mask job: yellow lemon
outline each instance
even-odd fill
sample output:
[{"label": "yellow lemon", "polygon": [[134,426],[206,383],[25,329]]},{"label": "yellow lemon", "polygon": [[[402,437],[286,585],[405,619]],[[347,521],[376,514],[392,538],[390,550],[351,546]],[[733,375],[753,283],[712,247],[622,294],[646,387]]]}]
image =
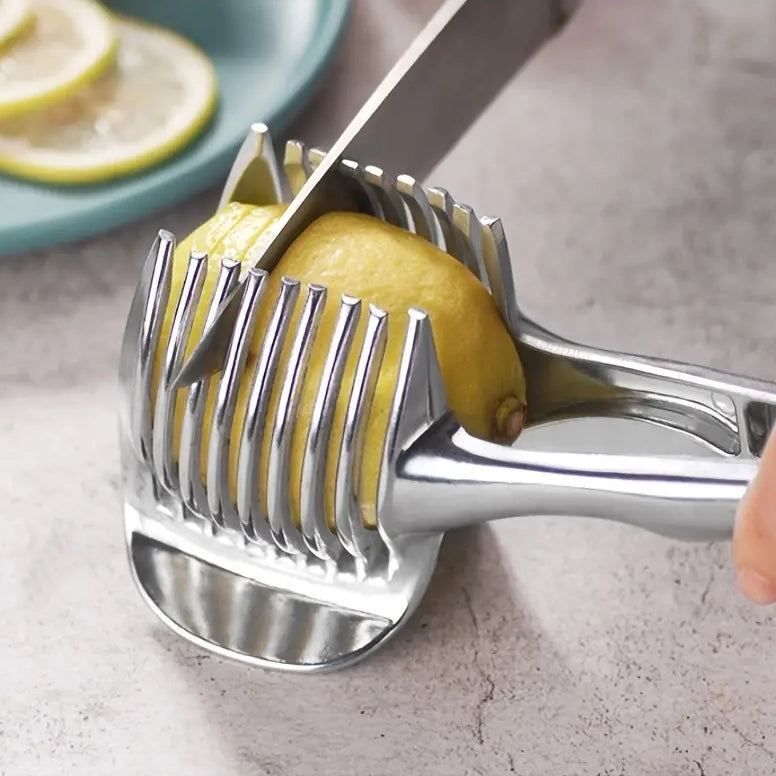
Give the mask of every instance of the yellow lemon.
[{"label": "yellow lemon", "polygon": [[[359,493],[363,520],[370,528],[375,526],[377,488],[383,447],[407,325],[407,310],[413,306],[426,310],[429,316],[449,405],[464,427],[476,437],[509,442],[518,432],[525,401],[525,379],[517,351],[489,292],[462,264],[422,238],[366,215],[336,212],[320,217],[293,243],[270,276],[239,397],[231,450],[232,488],[235,484],[236,457],[250,380],[282,278],[287,276],[303,283],[281,362],[281,375],[309,282],[327,286],[328,296],[311,354],[294,430],[290,463],[291,505],[295,518],[299,519],[300,483],[307,432],[342,294],[358,297],[363,303],[360,323],[347,363],[335,415],[327,462],[327,518],[333,526],[333,483],[346,409],[367,317],[366,306],[371,303],[388,313],[388,340],[365,436]],[[255,208],[233,203],[188,237],[176,251],[171,299],[177,298],[190,248],[209,251],[213,275],[221,254],[227,252],[248,263],[271,235],[271,227],[282,211],[281,207]],[[201,332],[214,281],[211,277],[198,312],[189,351]],[[265,482],[270,433],[265,433],[260,468],[260,481]],[[281,381],[275,381],[268,418],[273,421]],[[212,410],[212,390],[205,424],[207,436]],[[169,330],[172,308],[165,319],[163,338]]]}]

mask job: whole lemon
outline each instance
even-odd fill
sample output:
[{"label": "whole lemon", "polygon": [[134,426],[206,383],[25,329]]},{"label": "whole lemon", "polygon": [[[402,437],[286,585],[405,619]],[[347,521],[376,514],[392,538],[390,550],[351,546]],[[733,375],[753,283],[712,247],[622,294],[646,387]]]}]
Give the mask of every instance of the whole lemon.
[{"label": "whole lemon", "polygon": [[[376,526],[376,496],[384,442],[408,320],[406,311],[413,306],[428,312],[449,407],[470,434],[489,440],[512,441],[518,432],[525,408],[525,378],[516,347],[489,292],[460,262],[422,238],[369,216],[335,211],[316,220],[297,238],[271,273],[240,389],[230,452],[231,487],[236,486],[236,458],[252,374],[283,276],[303,283],[269,405],[268,424],[273,422],[285,364],[309,282],[327,286],[328,294],[311,353],[293,433],[290,462],[291,508],[298,523],[302,465],[309,423],[343,293],[362,299],[361,317],[347,362],[335,412],[326,470],[326,517],[333,527],[333,486],[345,415],[370,303],[388,313],[388,338],[364,439],[359,498],[365,526]],[[281,214],[284,206],[254,207],[231,203],[179,244],[174,259],[171,300],[177,300],[191,248],[208,252],[210,259],[207,282],[193,327],[187,352],[191,351],[202,332],[221,257],[227,254],[243,262],[252,262],[271,235],[271,226]],[[259,482],[265,482],[271,432],[269,424],[263,438]],[[206,414],[203,460],[212,416],[214,392],[211,388]],[[161,343],[168,337],[173,311],[171,304],[163,324]],[[176,442],[180,432],[182,401],[179,396],[176,414]],[[161,365],[161,353],[157,355],[156,375]]]}]

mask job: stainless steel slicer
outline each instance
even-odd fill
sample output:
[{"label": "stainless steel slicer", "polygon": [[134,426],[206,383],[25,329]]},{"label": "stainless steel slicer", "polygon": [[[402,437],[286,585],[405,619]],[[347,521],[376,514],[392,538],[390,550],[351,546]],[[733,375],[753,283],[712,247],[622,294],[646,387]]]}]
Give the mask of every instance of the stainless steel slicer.
[{"label": "stainless steel slicer", "polygon": [[[376,530],[362,524],[357,488],[365,425],[385,347],[387,315],[365,299],[331,297],[325,288],[286,278],[276,299],[265,293],[269,266],[261,260],[241,276],[236,262],[222,260],[204,334],[190,362],[183,359],[207,269],[206,256],[192,252],[180,297],[171,299],[170,282],[175,238],[160,230],[148,256],[130,309],[122,348],[120,429],[126,534],[131,568],[139,590],[154,612],[173,630],[210,651],[268,668],[316,672],[350,665],[379,647],[408,620],[426,589],[444,532],[465,525],[525,515],[574,515],[616,520],[689,541],[729,537],[736,506],[753,475],[776,412],[776,388],[770,384],[692,366],[603,351],[565,341],[527,319],[518,308],[504,229],[498,219],[482,218],[443,189],[425,187],[408,175],[393,176],[368,157],[310,150],[298,142],[287,143],[283,165],[277,162],[266,127],[254,125],[237,157],[221,200],[268,204],[292,196],[286,228],[346,203],[426,238],[466,265],[489,290],[518,347],[528,385],[528,428],[563,428],[576,418],[640,420],[697,441],[717,455],[647,456],[533,450],[520,440],[509,448],[470,437],[448,408],[435,353],[433,323],[420,308],[407,310],[405,340],[382,457]],[[289,449],[306,365],[324,305],[337,305],[338,317],[315,402],[303,463],[300,525],[293,521],[289,501]],[[330,528],[324,516],[324,470],[345,361],[354,349],[358,354],[356,377],[348,396],[334,491],[335,528]],[[455,0],[431,27],[435,44],[482,0]],[[273,310],[256,364],[246,368],[247,352],[262,305]],[[240,382],[249,381],[250,395],[239,440],[231,440]],[[201,461],[205,400],[210,392],[216,397],[203,478]],[[173,413],[178,397],[186,398],[179,456],[175,455]],[[230,492],[227,461],[231,443],[239,442],[237,493]],[[258,454],[264,438],[271,438],[267,480],[259,477]],[[167,309],[175,309],[169,341],[161,341],[161,323]],[[161,350],[165,365],[158,385],[152,385],[152,365]],[[280,385],[278,409],[269,417],[269,393]],[[288,362],[280,369],[280,352],[287,341],[291,346]],[[368,319],[363,340],[354,336],[358,320]],[[553,28],[543,22],[537,29],[536,40]],[[290,327],[293,310],[302,309],[297,326]],[[415,65],[424,58],[422,46],[413,52]],[[401,79],[388,83],[395,98]]]}]

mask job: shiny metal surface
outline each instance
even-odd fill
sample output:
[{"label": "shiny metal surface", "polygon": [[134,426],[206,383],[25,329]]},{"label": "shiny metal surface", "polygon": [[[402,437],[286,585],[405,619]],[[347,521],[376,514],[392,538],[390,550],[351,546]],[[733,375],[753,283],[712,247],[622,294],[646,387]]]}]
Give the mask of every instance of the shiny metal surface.
[{"label": "shiny metal surface", "polygon": [[340,393],[345,366],[354,338],[361,305],[359,300],[351,297],[343,297],[330,348],[328,352],[315,402],[305,451],[301,483],[301,527],[305,543],[309,551],[323,559],[336,560],[342,548],[340,541],[330,530],[326,522],[325,503],[325,479],[328,448],[333,428],[334,413]]},{"label": "shiny metal surface", "polygon": [[238,458],[237,501],[238,512],[247,538],[272,543],[273,537],[270,525],[259,498],[259,456],[262,449],[269,403],[292,314],[299,292],[299,282],[284,279],[264,339],[255,371],[246,409],[246,416],[240,443],[240,453]]},{"label": "shiny metal surface", "polygon": [[[185,403],[180,442],[179,467],[179,481],[180,495],[183,501],[193,514],[205,519],[209,509],[208,499],[201,473],[202,442],[203,436],[206,404],[213,378],[207,378],[194,384],[189,388]],[[239,265],[231,259],[221,259],[214,292],[205,318],[205,329],[212,323],[220,304],[237,283],[239,271]],[[199,257],[195,252],[190,258],[190,264]]]},{"label": "shiny metal surface", "polygon": [[[220,651],[229,657],[262,655],[265,665],[302,670],[320,665],[322,655],[359,655],[368,651],[370,647],[392,625],[388,619],[359,612],[351,614],[346,610],[284,590],[270,588],[247,577],[236,577],[218,565],[213,565],[138,532],[132,535],[130,549],[132,562],[146,600],[164,614],[169,626],[189,637],[195,633],[200,644],[212,650],[215,645],[223,645]],[[178,594],[181,587],[195,592],[197,597],[187,601]]]},{"label": "shiny metal surface", "polygon": [[281,175],[268,128],[264,123],[256,122],[250,129],[238,152],[223,189],[217,209],[219,210],[232,201],[278,203],[288,201],[292,188],[289,184],[289,178]]},{"label": "shiny metal surface", "polygon": [[[364,528],[354,494],[362,454],[363,434],[385,345],[386,313],[352,299],[327,300],[325,289],[285,279],[278,299],[264,298],[265,271],[253,267],[239,291],[238,319],[220,372],[178,392],[168,380],[191,334],[195,304],[208,304],[208,327],[222,300],[237,286],[238,266],[230,259],[222,259],[212,300],[201,299],[208,261],[206,255],[192,252],[179,300],[169,300],[174,236],[162,232],[151,249],[127,322],[121,356],[121,429],[126,535],[133,574],[146,602],[175,631],[216,652],[265,667],[316,672],[344,666],[363,657],[390,637],[415,609],[433,571],[441,537],[437,534],[410,540],[392,539],[390,554],[379,532]],[[305,486],[300,527],[292,520],[289,501],[288,453],[306,361],[325,303],[340,303],[339,323],[325,367],[327,379],[318,396],[303,469]],[[360,348],[356,382],[350,398],[336,489],[337,533],[330,531],[322,510],[324,461],[344,360],[355,345]],[[236,496],[230,492],[227,467],[238,386],[243,379],[251,382],[239,448]],[[339,168],[343,179],[383,190],[387,202],[398,202],[385,187],[394,183],[374,167],[370,183],[361,165],[348,162]],[[272,305],[273,312],[251,374],[247,372],[247,349],[261,305]],[[297,174],[311,172],[323,155],[291,143],[286,155]],[[260,482],[258,452],[267,433],[271,438],[268,483]],[[177,469],[174,453],[173,411],[181,397],[184,410]],[[152,365],[159,349],[166,355],[153,405],[150,400]],[[168,304],[176,308],[168,342],[161,341],[161,320]],[[214,410],[207,449],[203,450],[205,406],[210,395]],[[269,395],[276,384],[282,386],[276,416],[268,418]],[[354,343],[355,327],[362,314],[368,317],[364,343]],[[154,445],[132,447],[139,433],[143,428]],[[279,362],[284,343],[291,344],[291,358],[285,366]],[[290,326],[297,304],[303,308],[297,325]],[[265,156],[268,143],[251,145]],[[203,454],[207,476],[201,476]],[[275,201],[270,190],[266,203]]]},{"label": "shiny metal surface", "polygon": [[[373,210],[370,204],[343,186],[340,173],[343,159],[367,159],[386,170],[410,169],[423,180],[507,82],[563,24],[567,14],[558,0],[523,0],[505,3],[501,0],[446,0],[387,75],[306,180],[300,175],[299,148],[290,147],[292,170],[286,188],[296,193],[268,245],[255,260],[258,267],[271,270],[299,234],[318,216],[335,209]],[[257,126],[245,141],[225,187],[221,202],[247,197],[246,201],[265,201],[277,197],[285,185],[278,182],[277,167],[267,156],[272,151],[262,124]],[[217,320],[176,377],[176,386],[187,385],[218,370],[235,322],[238,302],[236,293],[220,312]],[[423,194],[414,189],[414,182],[409,178],[396,188],[407,197],[410,208],[420,207]],[[433,228],[433,220],[418,218],[418,229]],[[455,103],[457,111],[434,110],[429,100],[441,107]],[[467,93],[467,101],[458,100],[461,93]],[[407,117],[420,117],[424,120],[407,121]]]},{"label": "shiny metal surface", "polygon": [[231,497],[229,477],[229,455],[232,424],[237,402],[237,394],[248,356],[248,351],[260,303],[266,289],[267,272],[251,267],[241,297],[235,333],[231,340],[217,386],[213,420],[211,425],[207,459],[207,490],[209,511],[219,526],[239,530],[243,527]]},{"label": "shiny metal surface", "polygon": [[[477,214],[441,189],[423,190],[408,176],[388,177],[377,168],[350,162],[340,167],[341,178],[384,191],[372,199],[378,218],[398,208],[412,230],[440,244],[488,285],[521,353],[529,388],[528,433],[511,448],[486,442],[467,435],[449,411],[435,352],[432,323],[421,309],[410,309],[381,470],[376,531],[364,527],[357,495],[364,431],[385,346],[387,313],[351,297],[328,299],[325,288],[285,279],[278,300],[261,293],[264,271],[252,269],[240,295],[240,323],[232,333],[220,377],[184,389],[187,407],[202,400],[203,385],[216,392],[216,407],[207,454],[208,478],[203,485],[191,452],[182,448],[180,485],[176,487],[168,408],[174,399],[159,395],[152,418],[150,368],[157,349],[165,349],[165,365],[176,362],[199,280],[202,257],[194,254],[175,311],[170,343],[160,342],[161,316],[169,301],[172,235],[163,231],[152,246],[128,320],[121,360],[121,428],[127,538],[134,575],[147,603],[177,632],[214,651],[265,667],[315,671],[347,666],[381,645],[410,616],[427,587],[443,532],[464,525],[519,515],[568,515],[615,520],[686,540],[711,540],[729,536],[737,503],[755,471],[761,446],[776,417],[776,388],[770,384],[692,366],[602,351],[564,341],[522,316],[516,302],[509,252],[500,222]],[[309,351],[324,304],[339,305],[339,323],[332,339],[305,451],[300,527],[292,518],[289,501],[288,452]],[[665,455],[601,454],[595,451],[611,420],[659,427],[672,437],[693,440],[706,454]],[[356,376],[348,401],[334,494],[334,531],[323,512],[322,474],[343,361],[353,347],[359,347]],[[238,384],[247,378],[252,386],[238,456],[238,485],[235,503],[224,470]],[[252,374],[246,374],[245,351],[260,305],[273,305],[274,312]],[[268,480],[260,482],[258,454],[264,434],[272,435]],[[297,143],[290,153],[296,175],[319,164],[321,154],[309,150],[300,164]],[[591,439],[588,450],[573,449],[571,428],[584,420]],[[234,268],[224,264],[211,313],[234,279]],[[200,404],[187,415],[195,419],[185,441],[201,440]],[[268,417],[269,392],[279,384],[281,397],[275,417]],[[353,330],[361,316],[368,317],[364,342],[354,340]],[[291,344],[289,361],[280,369],[279,354],[286,340]],[[541,449],[543,429],[553,432],[551,449]],[[303,311],[293,329],[289,323],[297,304]]]},{"label": "shiny metal surface", "polygon": [[[126,333],[119,366],[119,380],[124,392],[132,391],[120,405],[120,422],[124,433],[123,441],[131,447],[135,456],[147,464],[152,461],[151,387],[153,359],[158,342],[165,308],[169,295],[172,260],[175,242],[172,233],[161,229],[152,246],[140,277],[138,285],[129,310],[128,320],[132,322],[132,330]],[[149,299],[158,300],[153,304],[149,304]]]},{"label": "shiny metal surface", "polygon": [[177,466],[173,452],[174,419],[176,394],[170,390],[172,380],[183,359],[186,344],[190,336],[195,312],[202,294],[207,266],[207,255],[200,252],[192,252],[172,323],[171,330],[165,353],[162,373],[156,393],[152,435],[153,443],[153,456],[156,475],[161,484],[168,490],[175,488],[179,485]]},{"label": "shiny metal surface", "polygon": [[363,524],[356,493],[360,476],[360,464],[363,452],[364,438],[369,411],[373,403],[375,388],[387,341],[387,313],[370,304],[364,338],[357,364],[342,436],[335,487],[335,517],[337,533],[346,550],[355,558],[366,563],[377,553],[382,552],[383,546],[379,533],[367,530]]},{"label": "shiny metal surface", "polygon": [[385,561],[367,576],[354,564],[329,565],[314,559],[301,562],[267,548],[260,550],[251,544],[244,548],[225,535],[212,536],[198,524],[166,512],[161,504],[152,504],[150,498],[139,509],[126,499],[124,515],[130,568],[141,595],[155,613],[178,634],[208,650],[239,661],[265,668],[302,672],[320,672],[342,668],[356,662],[386,642],[411,615],[426,588],[437,554],[439,537],[426,537],[407,546],[404,563],[389,575]]}]

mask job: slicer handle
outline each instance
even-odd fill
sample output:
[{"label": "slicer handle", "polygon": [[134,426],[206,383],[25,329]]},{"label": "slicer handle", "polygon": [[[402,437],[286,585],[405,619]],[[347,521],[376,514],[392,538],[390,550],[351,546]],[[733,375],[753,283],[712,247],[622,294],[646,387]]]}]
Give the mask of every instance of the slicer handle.
[{"label": "slicer handle", "polygon": [[704,541],[730,538],[737,506],[757,469],[757,461],[750,458],[714,458],[683,456],[657,457],[535,451],[497,445],[471,437],[449,414],[420,436],[396,461],[396,476],[391,495],[391,529],[400,532],[440,531],[502,518],[535,515],[579,516],[608,519],[645,528],[656,533],[683,540]]}]

